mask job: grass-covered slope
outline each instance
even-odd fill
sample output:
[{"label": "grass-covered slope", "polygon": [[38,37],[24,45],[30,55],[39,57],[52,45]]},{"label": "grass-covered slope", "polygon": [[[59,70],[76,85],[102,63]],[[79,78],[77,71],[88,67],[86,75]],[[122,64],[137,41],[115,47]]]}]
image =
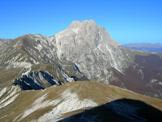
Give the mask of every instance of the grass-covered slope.
[{"label": "grass-covered slope", "polygon": [[[49,121],[54,121],[59,120],[62,118],[75,114],[77,112],[72,112],[74,111],[86,109],[101,105],[116,100],[126,98],[143,101],[143,102],[152,106],[160,110],[162,110],[162,101],[158,99],[145,96],[126,90],[116,87],[95,82],[96,81],[90,82],[92,81],[80,81],[82,82],[77,82],[67,83],[63,85],[55,87],[55,86],[50,87],[44,90],[40,90],[34,91],[35,90],[25,91],[20,91],[16,92],[17,95],[15,99],[9,104],[4,107],[0,108],[0,121],[6,122],[11,121],[15,121],[28,122],[33,120],[42,122]],[[6,92],[4,92],[0,98],[0,100],[4,99]],[[10,98],[14,97],[10,94]]]}]

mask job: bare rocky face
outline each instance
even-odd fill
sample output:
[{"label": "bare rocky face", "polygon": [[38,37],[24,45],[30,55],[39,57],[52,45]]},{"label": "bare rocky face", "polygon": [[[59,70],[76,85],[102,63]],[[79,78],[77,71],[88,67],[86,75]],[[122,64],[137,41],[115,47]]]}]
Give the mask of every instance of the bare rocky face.
[{"label": "bare rocky face", "polygon": [[89,79],[94,79],[103,80],[101,79],[107,80],[101,75],[107,75],[110,73],[107,69],[113,68],[118,69],[116,70],[122,71],[124,67],[125,67],[129,64],[128,63],[127,59],[129,58],[122,49],[116,42],[112,40],[110,36],[106,31],[106,30],[99,26],[93,21],[89,20],[90,21],[85,21],[81,22],[77,21],[78,22],[73,22],[67,29],[57,34],[56,35],[56,41],[57,55],[60,60],[65,60],[63,59],[69,60],[77,64],[81,71],[85,73]]}]

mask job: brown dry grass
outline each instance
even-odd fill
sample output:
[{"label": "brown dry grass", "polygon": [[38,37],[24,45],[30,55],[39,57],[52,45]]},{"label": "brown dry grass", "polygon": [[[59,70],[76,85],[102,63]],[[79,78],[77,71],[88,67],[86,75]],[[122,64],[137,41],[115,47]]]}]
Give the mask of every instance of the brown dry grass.
[{"label": "brown dry grass", "polygon": [[[22,91],[17,99],[13,103],[9,105],[5,108],[0,110],[0,121],[11,121],[17,116],[21,114],[30,107],[34,101],[43,95],[45,94],[49,95],[47,97],[48,100],[52,100],[56,99],[60,97],[61,93],[68,89],[70,89],[72,92],[77,93],[80,99],[90,99],[96,102],[100,105],[111,101],[123,98],[127,98],[131,99],[140,100],[157,108],[161,110],[162,110],[162,100],[142,95],[126,90],[111,85],[107,85],[93,81],[82,81],[78,82],[68,83],[67,84],[60,86],[56,86],[58,87],[53,86],[44,90],[34,91]],[[24,122],[33,120],[38,118],[51,110],[54,106],[50,106],[45,108],[37,110],[27,117],[22,120]],[[6,117],[4,116],[7,115]]]},{"label": "brown dry grass", "polygon": [[18,76],[20,69],[8,69],[10,70],[6,69],[0,69],[0,87],[2,88],[8,85],[11,85],[12,84],[12,80],[13,80]]}]

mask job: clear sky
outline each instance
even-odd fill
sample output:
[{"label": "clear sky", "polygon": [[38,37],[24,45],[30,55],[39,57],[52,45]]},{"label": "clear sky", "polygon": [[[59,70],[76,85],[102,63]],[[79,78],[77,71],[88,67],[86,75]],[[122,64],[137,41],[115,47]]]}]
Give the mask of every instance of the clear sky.
[{"label": "clear sky", "polygon": [[92,19],[96,21],[99,25],[103,26],[108,30],[112,37],[114,39],[121,43],[150,42],[155,43],[162,42],[162,0],[0,0],[0,38],[14,38],[24,34],[33,33],[38,33],[46,35],[52,35],[62,30],[68,26],[73,20],[77,20]]}]

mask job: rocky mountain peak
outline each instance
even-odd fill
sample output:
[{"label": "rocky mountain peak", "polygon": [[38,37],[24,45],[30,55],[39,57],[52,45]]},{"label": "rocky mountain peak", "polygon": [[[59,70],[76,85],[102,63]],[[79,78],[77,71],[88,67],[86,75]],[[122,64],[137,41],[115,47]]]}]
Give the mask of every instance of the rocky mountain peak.
[{"label": "rocky mountain peak", "polygon": [[118,45],[115,41],[113,41],[111,37],[105,29],[97,25],[95,21],[91,20],[86,20],[84,21],[76,21],[72,22],[68,28],[61,32],[56,34],[56,44],[58,51],[58,57],[62,58],[60,57],[63,55],[65,56],[69,54],[73,54],[73,53],[75,49],[75,53],[79,53],[80,52],[85,53],[89,52],[98,48],[99,49],[103,51],[101,52],[105,52],[106,48],[111,47],[115,48],[118,47],[119,43]]},{"label": "rocky mountain peak", "polygon": [[96,27],[97,29],[97,25],[95,21],[91,20],[85,20],[83,21],[74,21],[70,24],[69,29],[71,29],[73,32],[78,33],[79,30],[82,29],[86,29],[87,27],[91,28]]},{"label": "rocky mountain peak", "polygon": [[82,73],[83,71],[89,79],[101,79],[102,75],[108,75],[110,72],[106,69],[112,68],[114,68],[121,72],[122,70],[127,64],[128,57],[127,59],[124,51],[120,48],[119,44],[114,41],[106,30],[102,27],[96,24],[96,22],[92,20],[86,20],[84,21],[75,21],[71,23],[69,27],[61,32],[56,34],[55,37],[56,47],[56,51],[57,55],[60,60],[66,60],[71,61],[77,64]]},{"label": "rocky mountain peak", "polygon": [[70,30],[77,34],[79,33],[79,35],[82,31],[86,31],[88,33],[86,34],[91,34],[92,32],[98,34],[99,36],[103,36],[103,35],[107,36],[107,43],[108,41],[109,45],[118,46],[119,44],[112,39],[110,35],[106,30],[106,29],[100,26],[93,20],[85,20],[83,21],[73,21],[68,28]]}]

